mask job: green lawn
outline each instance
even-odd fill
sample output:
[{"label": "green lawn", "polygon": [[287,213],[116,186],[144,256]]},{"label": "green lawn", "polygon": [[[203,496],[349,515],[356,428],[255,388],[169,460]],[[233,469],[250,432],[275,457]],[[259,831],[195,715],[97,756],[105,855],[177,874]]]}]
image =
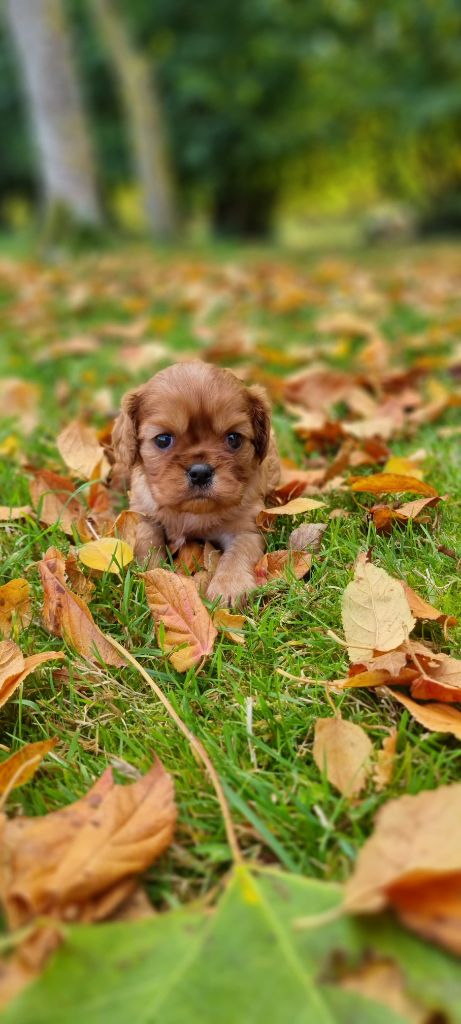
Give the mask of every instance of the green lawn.
[{"label": "green lawn", "polygon": [[[352,515],[331,520],[307,581],[283,579],[256,591],[249,605],[244,647],[220,638],[203,670],[177,675],[158,648],[138,566],[131,565],[121,581],[109,574],[98,579],[90,608],[98,625],[125,645],[154,677],[188,726],[202,739],[223,781],[245,856],[329,880],[345,878],[383,800],[407,792],[413,793],[460,778],[461,746],[453,737],[427,733],[391,700],[361,690],[332,698],[344,717],[362,724],[377,744],[392,724],[398,725],[398,755],[393,783],[379,796],[372,788],[356,803],[340,797],[322,777],[312,759],[314,719],[331,714],[323,682],[347,674],[346,652],[327,630],[341,634],[340,603],[358,551],[372,546],[373,560],[447,613],[460,614],[459,563],[439,550],[440,544],[461,553],[460,437],[440,438],[439,427],[460,423],[456,407],[414,435],[389,442],[395,455],[425,448],[425,478],[452,499],[433,511],[431,524],[396,527],[389,537],[378,536],[363,510],[374,499],[344,491],[325,496],[326,507],[309,518],[326,522],[330,509],[342,507]],[[0,445],[8,439],[0,465],[0,504],[17,505],[29,502],[27,463],[65,471],[54,442],[59,429],[77,413],[98,427],[107,422],[124,391],[182,353],[215,343],[224,365],[244,366],[252,380],[286,374],[310,361],[312,347],[326,340],[316,329],[317,316],[342,310],[354,312],[377,325],[394,344],[396,362],[412,367],[416,359],[432,357],[431,373],[448,382],[447,363],[461,336],[461,250],[445,246],[343,260],[234,251],[156,255],[139,247],[45,266],[10,253],[0,258],[1,343],[0,374],[33,381],[40,387],[39,424],[25,437],[13,420],[0,420]],[[123,761],[144,771],[155,752],[174,777],[180,812],[175,844],[153,869],[147,883],[157,905],[176,905],[212,888],[229,865],[229,853],[216,797],[183,736],[134,670],[92,669],[67,648],[65,663],[35,672],[3,709],[2,752],[53,735],[60,741],[32,781],[9,796],[8,810],[41,815],[81,796],[108,763],[123,771]],[[46,632],[41,623],[42,592],[35,563],[51,544],[65,552],[70,542],[57,526],[45,528],[33,520],[0,526],[1,582],[26,575],[34,592],[34,620],[17,638],[25,653],[62,648],[62,641]],[[310,461],[293,433],[289,414],[277,405],[274,420],[282,453],[305,467]],[[99,343],[87,354],[39,357],[56,343],[85,334]],[[332,366],[348,368],[356,359],[357,343],[332,336],[327,355]],[[461,628],[451,630],[448,642],[437,625],[424,625],[419,633],[455,655],[460,655]],[[160,343],[158,363],[135,371],[126,346],[138,347],[149,342]],[[285,547],[289,532],[299,521],[280,522],[268,538],[269,548]],[[250,701],[252,709],[252,736],[247,732]],[[131,339],[122,333],[136,323]]]}]

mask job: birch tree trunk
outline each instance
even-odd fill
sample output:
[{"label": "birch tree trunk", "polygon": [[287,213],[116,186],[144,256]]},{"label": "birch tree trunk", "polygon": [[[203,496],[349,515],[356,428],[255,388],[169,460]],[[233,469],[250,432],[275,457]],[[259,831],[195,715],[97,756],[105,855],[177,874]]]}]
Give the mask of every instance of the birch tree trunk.
[{"label": "birch tree trunk", "polygon": [[17,49],[37,145],[46,216],[49,224],[55,220],[71,226],[98,226],[102,220],[96,186],[93,155],[82,102],[69,32],[64,13],[62,0],[6,0],[6,10],[12,35]]},{"label": "birch tree trunk", "polygon": [[160,107],[154,83],[151,62],[136,48],[113,0],[90,0],[90,5],[99,24],[117,76],[128,124],[147,223],[153,234],[165,238],[173,235],[176,225],[176,216],[172,176],[168,161]]}]

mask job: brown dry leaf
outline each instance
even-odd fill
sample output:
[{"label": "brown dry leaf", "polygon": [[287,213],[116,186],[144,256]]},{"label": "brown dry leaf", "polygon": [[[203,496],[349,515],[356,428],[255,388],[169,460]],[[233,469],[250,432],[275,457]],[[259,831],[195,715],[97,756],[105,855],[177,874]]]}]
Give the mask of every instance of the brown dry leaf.
[{"label": "brown dry leaf", "polygon": [[72,536],[72,524],[84,514],[84,508],[80,502],[74,495],[75,484],[68,478],[62,477],[48,470],[42,469],[36,471],[30,485],[30,489],[33,502],[37,509],[40,521],[48,525],[59,524],[65,533]]},{"label": "brown dry leaf", "polygon": [[217,632],[210,615],[201,600],[193,580],[187,577],[178,575],[160,568],[144,572],[147,600],[156,625],[157,635],[174,668],[182,673],[211,654]]},{"label": "brown dry leaf", "polygon": [[413,718],[421,725],[430,731],[453,734],[456,738],[461,739],[461,712],[457,709],[443,703],[431,702],[424,704],[420,704],[398,691],[391,688],[387,692],[408,710]]},{"label": "brown dry leaf", "polygon": [[0,587],[0,634],[5,637],[9,637],[13,631],[15,620],[20,628],[24,628],[31,620],[32,616],[30,600],[30,586],[27,580],[22,578],[18,578],[8,582]]},{"label": "brown dry leaf", "polygon": [[70,547],[65,560],[65,573],[70,584],[71,590],[85,601],[89,601],[95,589],[95,584],[89,579],[85,575],[82,571],[78,562],[75,548]]},{"label": "brown dry leaf", "polygon": [[354,377],[347,373],[320,366],[310,368],[295,375],[286,382],[285,389],[285,400],[290,403],[298,404],[308,410],[327,412],[331,406],[345,399],[355,383]]},{"label": "brown dry leaf", "polygon": [[17,788],[30,780],[39,766],[44,757],[53,749],[57,742],[56,737],[43,741],[26,744],[0,764],[0,795],[8,790]]},{"label": "brown dry leaf", "polygon": [[121,569],[126,567],[134,559],[134,552],[130,545],[124,541],[113,537],[104,537],[88,542],[78,549],[78,559],[86,566],[94,570],[120,575]]},{"label": "brown dry leaf", "polygon": [[247,620],[245,616],[240,614],[232,613],[225,608],[217,607],[213,613],[213,622],[217,629],[224,634],[227,638],[240,645],[245,645],[245,638],[243,632],[244,627]]},{"label": "brown dry leaf", "polygon": [[293,516],[305,513],[325,507],[324,503],[315,499],[304,497],[297,497],[286,504],[264,509],[257,515],[256,522],[258,526],[265,526],[272,525],[272,520],[279,515],[288,516]]},{"label": "brown dry leaf", "polygon": [[40,396],[40,389],[37,385],[21,378],[2,378],[0,382],[0,406],[3,417],[7,418],[11,417],[17,419],[23,432],[28,435],[36,428],[38,420],[38,403]]},{"label": "brown dry leaf", "polygon": [[47,661],[65,658],[63,652],[46,651],[28,657],[24,657],[19,647],[11,641],[2,641],[0,645],[0,707],[4,705],[28,675]]},{"label": "brown dry leaf", "polygon": [[99,442],[96,429],[77,420],[73,420],[62,430],[57,439],[57,447],[66,466],[79,478],[89,480],[96,476],[105,479],[110,469],[102,447]]},{"label": "brown dry leaf", "polygon": [[91,336],[81,335],[55,342],[45,347],[41,347],[34,359],[34,363],[39,363],[57,359],[66,356],[70,356],[85,355],[96,351],[99,346],[99,342]]},{"label": "brown dry leaf", "polygon": [[312,555],[308,552],[300,551],[289,549],[275,550],[277,551],[266,552],[259,560],[254,568],[254,572],[257,586],[261,586],[265,583],[285,576],[287,568],[293,572],[298,579],[302,579],[311,568],[312,560]]},{"label": "brown dry leaf", "polygon": [[354,970],[340,976],[338,983],[341,988],[358,994],[363,997],[383,1005],[392,1011],[409,1024],[430,1024],[433,1019],[433,1014],[428,1015],[427,1007],[408,994],[402,969],[396,962],[390,959],[370,959]]},{"label": "brown dry leaf", "polygon": [[381,747],[376,754],[376,760],[373,771],[373,779],[376,791],[381,792],[391,783],[396,756],[397,740],[398,735],[396,727],[391,727],[388,734],[383,740]]},{"label": "brown dry leaf", "polygon": [[329,782],[344,795],[350,797],[357,796],[365,786],[370,772],[370,760],[373,748],[369,738],[361,727],[338,716],[317,719],[315,723],[315,733],[313,749],[314,760],[321,773],[325,772]]},{"label": "brown dry leaf", "polygon": [[34,515],[34,511],[30,505],[16,507],[0,506],[0,522],[8,522],[17,520]]},{"label": "brown dry leaf", "polygon": [[411,611],[400,581],[395,579],[382,569],[368,562],[361,561],[356,566],[354,578],[344,590],[342,606],[342,619],[350,661],[362,663],[369,661],[375,651],[383,652],[391,651],[400,646],[408,637],[415,624]]},{"label": "brown dry leaf", "polygon": [[303,523],[291,533],[288,541],[290,549],[297,551],[303,551],[309,548],[316,553],[320,548],[323,535],[327,528],[328,524],[320,523]]},{"label": "brown dry leaf", "polygon": [[445,628],[451,627],[457,625],[458,620],[454,616],[450,616],[438,610],[432,606],[422,598],[404,581],[401,582],[412,613],[416,619],[424,620],[437,621]]},{"label": "brown dry leaf", "polygon": [[65,563],[63,555],[54,548],[50,548],[38,565],[44,592],[43,620],[45,627],[50,632],[63,637],[84,657],[92,661],[97,661],[98,657],[107,664],[117,667],[123,666],[125,662],[96,624],[85,602],[77,595],[68,590],[65,583]]},{"label": "brown dry leaf", "polygon": [[114,784],[111,768],[107,769],[85,796],[67,807],[40,817],[7,819],[3,815],[1,823],[3,854],[0,870],[0,895],[10,929],[17,929],[43,913],[65,921],[70,913],[73,920],[96,920],[115,911],[117,904],[125,901],[136,875],[145,870],[171,843],[176,816],[172,780],[158,760],[147,774],[134,783],[126,785]]},{"label": "brown dry leaf", "polygon": [[345,888],[345,909],[353,913],[377,913],[387,906],[393,907],[406,925],[425,937],[440,942],[459,956],[461,949],[461,784],[453,784],[422,792],[415,796],[406,795],[385,804],[378,813],[373,834],[359,852],[354,871]]},{"label": "brown dry leaf", "polygon": [[116,517],[108,536],[115,536],[126,542],[134,550],[136,542],[137,528],[143,517],[140,513],[125,509]]},{"label": "brown dry leaf", "polygon": [[438,492],[430,485],[414,477],[388,473],[380,473],[356,478],[351,478],[351,490],[355,492],[376,494],[380,495],[409,492],[413,493],[426,495],[439,498]]},{"label": "brown dry leaf", "polygon": [[395,421],[389,416],[377,415],[367,419],[352,422],[348,421],[342,422],[341,426],[345,434],[360,440],[379,438],[386,440],[390,439],[396,431],[397,427]]},{"label": "brown dry leaf", "polygon": [[184,544],[178,552],[174,560],[175,564],[175,571],[187,575],[191,575],[203,569],[204,567],[204,545],[197,541],[189,541]]}]

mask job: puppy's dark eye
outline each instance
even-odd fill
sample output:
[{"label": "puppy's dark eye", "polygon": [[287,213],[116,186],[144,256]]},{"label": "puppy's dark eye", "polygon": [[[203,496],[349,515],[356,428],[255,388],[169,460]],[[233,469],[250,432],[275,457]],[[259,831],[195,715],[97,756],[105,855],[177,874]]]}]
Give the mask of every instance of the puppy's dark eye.
[{"label": "puppy's dark eye", "polygon": [[231,432],[226,435],[226,440],[228,445],[232,450],[236,450],[240,448],[243,440],[242,435],[237,432]]},{"label": "puppy's dark eye", "polygon": [[154,436],[154,444],[160,449],[166,449],[171,447],[174,441],[174,436],[168,433],[165,433]]}]

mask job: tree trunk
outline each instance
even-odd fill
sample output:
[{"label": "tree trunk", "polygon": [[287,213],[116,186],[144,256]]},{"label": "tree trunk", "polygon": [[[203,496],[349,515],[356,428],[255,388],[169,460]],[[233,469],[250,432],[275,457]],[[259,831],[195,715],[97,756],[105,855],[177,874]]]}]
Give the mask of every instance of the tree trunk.
[{"label": "tree trunk", "polygon": [[6,7],[11,30],[17,49],[37,145],[47,220],[52,234],[59,234],[59,224],[65,228],[96,227],[100,225],[101,215],[96,186],[92,150],[81,98],[69,32],[61,0],[7,0]]},{"label": "tree trunk", "polygon": [[176,217],[171,173],[167,158],[160,107],[154,84],[151,64],[135,46],[130,37],[129,33],[112,0],[90,0],[91,6],[100,26],[110,54],[119,83],[131,137],[138,178],[141,189],[147,223],[154,234],[165,238],[173,235],[176,224]]}]

